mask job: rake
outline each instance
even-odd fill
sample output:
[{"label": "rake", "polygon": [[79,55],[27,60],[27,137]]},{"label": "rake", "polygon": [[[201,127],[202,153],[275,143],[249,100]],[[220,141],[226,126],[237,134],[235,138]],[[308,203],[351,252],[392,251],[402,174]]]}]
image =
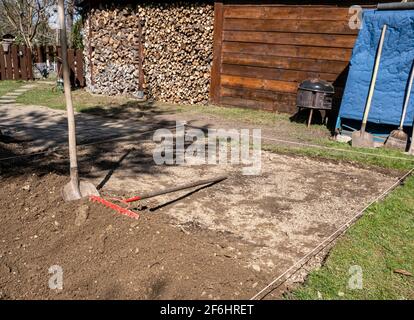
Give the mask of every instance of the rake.
[{"label": "rake", "polygon": [[107,207],[116,211],[121,214],[135,219],[139,219],[139,214],[131,210],[131,204],[138,201],[151,198],[162,195],[179,191],[203,185],[212,185],[219,182],[227,179],[227,176],[221,176],[215,178],[203,180],[179,186],[175,187],[168,188],[158,191],[153,192],[130,198],[125,199],[113,198],[105,199],[99,196],[91,196],[90,201],[94,202],[99,203]]}]

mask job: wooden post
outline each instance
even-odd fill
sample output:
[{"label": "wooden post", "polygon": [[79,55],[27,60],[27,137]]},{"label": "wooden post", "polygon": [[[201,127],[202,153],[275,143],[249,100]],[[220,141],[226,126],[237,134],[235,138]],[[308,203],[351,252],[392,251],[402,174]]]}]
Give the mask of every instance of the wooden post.
[{"label": "wooden post", "polygon": [[76,77],[79,83],[80,87],[84,87],[85,85],[84,71],[83,58],[83,50],[79,49],[76,49],[75,54],[76,52]]},{"label": "wooden post", "polygon": [[26,47],[24,54],[26,57],[27,75],[27,80],[33,80],[33,72],[32,57],[32,53],[29,47]]},{"label": "wooden post", "polygon": [[76,78],[75,59],[75,50],[73,49],[67,49],[67,53],[69,69],[71,85],[74,86],[76,82]]},{"label": "wooden post", "polygon": [[224,10],[222,2],[215,2],[214,7],[214,16],[213,55],[213,61],[211,70],[210,81],[210,101],[213,103],[220,103],[221,69],[222,41],[223,43],[223,30]]},{"label": "wooden post", "polygon": [[14,80],[18,80],[21,79],[19,70],[18,59],[18,53],[17,46],[13,44],[14,45],[11,45],[12,64],[13,68],[13,78]]},{"label": "wooden post", "polygon": [[19,56],[21,72],[21,76],[23,80],[28,80],[27,65],[26,51],[26,47],[22,45],[20,45],[19,48],[19,52],[22,52],[22,54],[23,55]]},{"label": "wooden post", "polygon": [[73,193],[77,199],[81,199],[80,182],[78,172],[77,154],[76,147],[76,133],[74,111],[71,94],[70,73],[67,54],[68,54],[66,35],[66,29],[64,9],[64,0],[58,0],[58,13],[60,25],[60,37],[62,53],[62,64],[64,83],[64,92],[66,104],[68,125],[69,154],[70,158],[70,170],[71,184]]},{"label": "wooden post", "polygon": [[57,46],[56,49],[57,63],[57,67],[58,73],[57,73],[59,78],[63,78],[62,69],[62,51],[60,46]]},{"label": "wooden post", "polygon": [[2,45],[0,45],[0,80],[5,80],[6,78],[5,69],[6,71],[5,64],[5,56]]},{"label": "wooden post", "polygon": [[11,57],[11,49],[9,46],[9,51],[7,52],[5,56],[6,60],[6,79],[9,80],[13,80],[12,66]]},{"label": "wooden post", "polygon": [[90,81],[91,85],[94,85],[93,69],[92,54],[92,40],[91,42],[92,36],[92,22],[91,15],[92,15],[91,11],[92,7],[91,5],[91,1],[89,0],[88,3],[89,8],[88,19],[89,31],[88,36],[89,54],[89,65],[90,77]]}]

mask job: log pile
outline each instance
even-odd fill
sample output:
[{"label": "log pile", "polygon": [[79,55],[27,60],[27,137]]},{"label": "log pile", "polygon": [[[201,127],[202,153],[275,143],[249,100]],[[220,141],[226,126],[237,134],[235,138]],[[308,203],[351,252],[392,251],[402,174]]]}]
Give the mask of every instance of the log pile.
[{"label": "log pile", "polygon": [[[214,11],[212,3],[189,2],[179,1],[170,3],[150,2],[126,6],[114,6],[95,8],[90,11],[92,30],[92,36],[89,42],[89,20],[85,19],[84,31],[85,51],[85,64],[87,87],[94,93],[113,95],[124,94],[136,95],[139,90],[140,75],[139,71],[140,39],[142,39],[143,75],[144,82],[143,88],[147,98],[165,102],[203,104],[208,102],[211,62],[212,64]],[[92,47],[91,54],[93,83],[91,83],[89,56],[89,43]],[[139,27],[141,23],[142,29],[142,34],[140,37]]]}]

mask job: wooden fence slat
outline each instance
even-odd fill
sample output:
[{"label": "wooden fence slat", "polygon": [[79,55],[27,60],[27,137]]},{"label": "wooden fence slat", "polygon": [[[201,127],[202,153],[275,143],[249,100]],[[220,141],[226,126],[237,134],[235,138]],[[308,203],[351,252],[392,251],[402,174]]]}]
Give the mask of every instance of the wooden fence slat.
[{"label": "wooden fence slat", "polygon": [[263,19],[242,19],[226,18],[224,21],[224,30],[229,31],[261,31],[286,32],[309,33],[333,34],[358,35],[358,29],[353,30],[349,26],[349,21],[335,21],[303,20],[270,19],[267,20]]},{"label": "wooden fence slat", "polygon": [[0,80],[5,80],[6,78],[6,73],[5,60],[5,56],[4,54],[2,45],[0,45]]},{"label": "wooden fence slat", "polygon": [[10,47],[9,49],[5,56],[6,58],[6,79],[9,80],[13,80],[12,65],[11,52]]},{"label": "wooden fence slat", "polygon": [[223,86],[255,89],[264,90],[272,90],[278,92],[296,93],[298,85],[296,82],[289,82],[276,80],[272,80],[252,78],[235,76],[225,75],[221,75],[221,82]]},{"label": "wooden fence slat", "polygon": [[57,61],[58,77],[63,78],[62,69],[62,65],[61,61],[62,57],[62,51],[60,46],[58,46],[56,47]]},{"label": "wooden fence slat", "polygon": [[223,42],[222,48],[223,52],[258,54],[262,54],[278,56],[289,57],[333,60],[340,61],[344,61],[348,62],[352,53],[352,49],[328,48],[314,47],[296,46],[288,45],[266,44],[235,42]]},{"label": "wooden fence slat", "polygon": [[355,42],[355,36],[351,35],[339,35],[317,34],[286,33],[282,32],[272,32],[238,31],[224,31],[223,37],[224,41],[242,42],[272,44],[289,45],[308,46],[344,48],[352,49]]},{"label": "wooden fence slat", "polygon": [[76,78],[78,81],[80,86],[83,87],[85,86],[84,70],[83,57],[83,50],[81,49],[77,49],[75,53],[76,53]]},{"label": "wooden fence slat", "polygon": [[17,80],[21,79],[21,76],[18,63],[18,54],[17,45],[13,45],[15,44],[11,45],[12,66],[13,68],[13,79],[16,80]]},{"label": "wooden fence slat", "polygon": [[296,94],[278,93],[280,92],[262,90],[250,89],[242,88],[244,89],[223,86],[222,91],[222,96],[232,97],[239,98],[244,98],[252,100],[265,101],[270,101],[272,102],[277,100],[281,102],[290,103],[296,99]]},{"label": "wooden fence slat", "polygon": [[33,70],[32,57],[32,53],[30,49],[31,48],[26,47],[25,52],[26,62],[27,76],[27,80],[33,80]]},{"label": "wooden fence slat", "polygon": [[320,59],[310,59],[304,58],[284,57],[238,53],[226,53],[222,59],[223,64],[230,64],[251,66],[276,68],[317,72],[328,73],[330,72],[339,74],[348,66],[348,62],[324,60]]},{"label": "wooden fence slat", "polygon": [[335,21],[348,19],[350,15],[347,9],[334,7],[318,7],[282,6],[251,6],[247,5],[237,6],[232,6],[225,6],[224,13],[224,18],[234,18],[257,19],[278,19],[309,20],[330,20]]},{"label": "wooden fence slat", "polygon": [[19,47],[19,52],[20,52],[24,53],[21,55],[19,55],[21,74],[21,78],[25,80],[28,80],[27,63],[27,59],[25,54],[26,48],[25,46],[21,45]]},{"label": "wooden fence slat", "polygon": [[274,111],[275,107],[274,108],[275,103],[270,101],[265,101],[249,100],[251,99],[233,97],[223,96],[220,100],[220,104],[226,106],[235,106],[243,108],[254,109],[261,110]]},{"label": "wooden fence slat", "polygon": [[214,27],[213,44],[214,42],[213,51],[213,61],[211,70],[210,83],[210,101],[214,103],[219,103],[220,97],[220,90],[221,82],[220,84],[221,76],[220,77],[221,69],[221,64],[223,36],[223,3],[219,2],[215,2],[214,7]]},{"label": "wooden fence slat", "polygon": [[296,81],[296,82],[311,78],[321,78],[328,81],[335,81],[338,75],[334,73],[325,73],[311,72],[295,70],[283,69],[279,69],[263,67],[244,66],[224,64],[222,66],[222,74],[256,78],[261,79],[265,79],[287,81]]},{"label": "wooden fence slat", "polygon": [[70,79],[72,84],[74,84],[76,80],[76,74],[74,54],[74,49],[68,49],[68,61],[70,73]]}]

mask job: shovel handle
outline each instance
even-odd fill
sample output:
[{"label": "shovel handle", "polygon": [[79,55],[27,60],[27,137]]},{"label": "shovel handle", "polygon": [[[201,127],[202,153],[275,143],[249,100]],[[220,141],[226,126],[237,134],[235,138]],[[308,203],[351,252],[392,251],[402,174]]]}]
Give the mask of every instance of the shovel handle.
[{"label": "shovel handle", "polygon": [[405,98],[402,116],[401,119],[399,129],[402,130],[407,111],[411,93],[413,81],[414,79],[414,63],[411,68],[410,76],[408,85],[407,92]]},{"label": "shovel handle", "polygon": [[221,176],[216,178],[204,180],[176,187],[169,188],[158,191],[127,199],[123,200],[124,203],[129,203],[137,201],[154,197],[165,194],[174,192],[191,188],[203,185],[211,184],[219,182],[223,180],[227,179],[227,176]]},{"label": "shovel handle", "polygon": [[371,107],[371,104],[375,88],[378,72],[380,62],[381,58],[384,41],[387,28],[387,25],[384,25],[382,29],[381,36],[377,53],[372,77],[367,100],[364,113],[361,130],[361,133],[365,132],[366,124],[368,119],[368,115]]}]

